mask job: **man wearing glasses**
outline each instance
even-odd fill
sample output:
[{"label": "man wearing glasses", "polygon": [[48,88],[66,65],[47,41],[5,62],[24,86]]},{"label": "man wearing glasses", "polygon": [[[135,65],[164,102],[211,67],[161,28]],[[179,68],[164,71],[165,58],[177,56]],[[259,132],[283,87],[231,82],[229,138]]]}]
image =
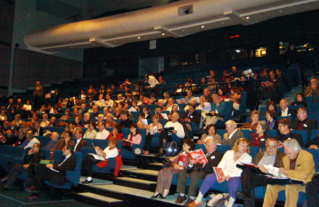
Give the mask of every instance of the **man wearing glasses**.
[{"label": "man wearing glasses", "polygon": [[[236,191],[236,197],[244,200],[244,207],[255,207],[255,201],[254,188],[261,186],[265,186],[267,185],[265,176],[257,173],[249,168],[245,168],[242,173],[241,176],[242,191]],[[266,141],[266,150],[258,152],[254,157],[252,162],[261,172],[265,173],[269,172],[265,169],[264,165],[271,165],[278,168],[284,167],[283,166],[282,158],[285,156],[282,152],[278,151],[278,147],[279,143],[277,139],[273,138],[268,138]]]},{"label": "man wearing glasses", "polygon": [[[291,179],[303,181],[304,184],[310,182],[315,172],[315,166],[313,156],[308,151],[302,150],[297,140],[293,139],[289,139],[283,143],[285,155],[287,155],[283,157],[283,163],[284,167],[279,169],[279,173],[285,175]],[[287,184],[285,185],[267,185],[266,194],[265,192],[263,207],[273,207],[276,203],[277,197],[279,192],[284,190],[286,199],[285,203],[285,207],[297,206],[298,196],[298,192],[305,192],[306,185],[295,184]]]}]

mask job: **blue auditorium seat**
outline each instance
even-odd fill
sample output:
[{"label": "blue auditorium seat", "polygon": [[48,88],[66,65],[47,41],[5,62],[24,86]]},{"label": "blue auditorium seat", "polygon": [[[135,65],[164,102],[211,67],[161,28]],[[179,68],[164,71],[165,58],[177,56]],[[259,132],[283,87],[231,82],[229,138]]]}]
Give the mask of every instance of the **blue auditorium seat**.
[{"label": "blue auditorium seat", "polygon": [[[317,129],[313,130],[312,130],[310,138],[311,140],[317,137],[319,133],[319,130]],[[318,123],[319,123],[319,122],[318,121]]]},{"label": "blue auditorium seat", "polygon": [[[73,154],[75,155],[76,159],[76,166],[74,170],[75,171],[66,171],[66,175],[65,175],[67,182],[66,184],[61,186],[55,185],[49,182],[50,181],[45,181],[45,184],[54,188],[63,189],[71,189],[72,185],[78,184],[81,176],[82,157],[82,153],[74,152]],[[55,162],[58,162],[61,158],[63,155],[62,156],[62,151],[55,151],[53,157]],[[60,159],[54,159],[57,158],[60,157]]]},{"label": "blue auditorium seat", "polygon": [[270,130],[269,130],[265,133],[268,135],[272,137],[276,137],[278,134],[278,130],[274,129]]},{"label": "blue auditorium seat", "polygon": [[[292,133],[300,134],[302,136],[303,144],[304,146],[305,144],[308,140],[308,131],[306,130],[292,130]],[[302,145],[301,147],[303,147]]]},{"label": "blue auditorium seat", "polygon": [[248,139],[250,135],[251,131],[247,129],[243,129],[239,131],[243,132],[244,136],[244,138]]}]

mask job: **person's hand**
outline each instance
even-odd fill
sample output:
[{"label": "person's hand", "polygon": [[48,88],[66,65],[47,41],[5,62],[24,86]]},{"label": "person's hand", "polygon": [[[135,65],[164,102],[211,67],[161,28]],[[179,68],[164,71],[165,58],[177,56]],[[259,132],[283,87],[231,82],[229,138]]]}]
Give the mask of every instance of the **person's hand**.
[{"label": "person's hand", "polygon": [[279,173],[282,174],[288,174],[288,170],[284,168],[279,168]]},{"label": "person's hand", "polygon": [[228,140],[229,138],[229,137],[228,133],[224,133],[223,138],[225,139],[223,140]]},{"label": "person's hand", "polygon": [[175,130],[170,131],[175,134],[178,132]]},{"label": "person's hand", "polygon": [[190,119],[186,118],[184,120],[188,122],[190,122]]},{"label": "person's hand", "polygon": [[217,112],[214,111],[210,112],[212,115],[216,115],[214,114]]},{"label": "person's hand", "polygon": [[195,161],[191,159],[190,159],[189,163],[192,165],[194,165]]},{"label": "person's hand", "polygon": [[174,164],[174,169],[180,169],[180,166],[176,164]]},{"label": "person's hand", "polygon": [[268,173],[268,170],[263,166],[258,166],[259,170],[263,172],[264,173]]},{"label": "person's hand", "polygon": [[317,145],[309,145],[311,146],[307,149],[319,149]]},{"label": "person's hand", "polygon": [[22,166],[26,169],[29,167],[29,164],[27,164]]},{"label": "person's hand", "polygon": [[53,168],[53,164],[47,164],[46,166],[47,168],[52,169]]}]

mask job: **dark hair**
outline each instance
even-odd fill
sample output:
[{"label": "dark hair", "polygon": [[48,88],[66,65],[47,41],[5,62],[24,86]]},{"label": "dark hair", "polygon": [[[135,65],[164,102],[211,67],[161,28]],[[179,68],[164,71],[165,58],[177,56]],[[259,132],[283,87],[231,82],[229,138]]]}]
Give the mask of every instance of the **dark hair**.
[{"label": "dark hair", "polygon": [[114,127],[115,128],[117,129],[118,133],[122,133],[122,130],[121,125],[117,124],[115,124]]},{"label": "dark hair", "polygon": [[72,145],[68,143],[68,144],[65,145],[66,149],[66,150],[70,150],[71,154],[73,151],[73,145]]},{"label": "dark hair", "polygon": [[206,126],[206,130],[205,131],[207,135],[209,130],[211,127],[214,127],[215,131],[215,135],[216,133],[216,129],[215,125],[211,124],[210,124]]},{"label": "dark hair", "polygon": [[287,124],[288,128],[290,128],[290,124],[291,124],[290,120],[286,118],[284,118],[278,121],[278,125],[281,124],[285,126],[286,126]]},{"label": "dark hair", "polygon": [[272,105],[274,106],[274,110],[276,111],[276,104],[272,101],[268,101],[266,102],[267,108],[267,110],[269,110],[269,106]]},{"label": "dark hair", "polygon": [[277,112],[274,110],[267,110],[264,115],[266,115],[267,112],[274,120],[277,120]]},{"label": "dark hair", "polygon": [[143,109],[146,109],[149,113],[150,109],[147,107],[143,107]]},{"label": "dark hair", "polygon": [[189,146],[191,148],[188,150],[193,151],[195,148],[196,144],[190,139],[184,139],[183,142],[183,144],[185,144]]},{"label": "dark hair", "polygon": [[69,136],[70,137],[74,136],[73,135],[71,131],[65,131],[64,134],[67,133]]},{"label": "dark hair", "polygon": [[118,114],[123,115],[127,115],[127,112],[124,110],[123,110]]},{"label": "dark hair", "polygon": [[78,133],[82,135],[83,137],[83,131],[80,129],[77,130],[73,133]]},{"label": "dark hair", "polygon": [[[136,135],[139,134],[141,134],[138,129],[138,126],[135,124],[131,124],[130,127],[131,129],[131,127],[136,128]],[[131,134],[130,132],[131,136],[133,136],[132,132]]]},{"label": "dark hair", "polygon": [[296,95],[296,99],[299,94],[301,96],[303,101],[304,101],[305,97],[304,97],[303,93],[297,93]]},{"label": "dark hair", "polygon": [[142,112],[138,114],[138,118],[140,116],[144,119],[145,118],[145,114]]},{"label": "dark hair", "polygon": [[93,127],[96,128],[96,123],[92,121],[90,121],[90,125],[91,123]]}]

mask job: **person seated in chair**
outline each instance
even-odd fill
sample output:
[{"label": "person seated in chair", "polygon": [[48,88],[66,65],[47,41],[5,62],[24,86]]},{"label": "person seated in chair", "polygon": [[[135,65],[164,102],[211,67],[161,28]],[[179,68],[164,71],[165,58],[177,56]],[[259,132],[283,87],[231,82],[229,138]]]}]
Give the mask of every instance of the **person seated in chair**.
[{"label": "person seated in chair", "polygon": [[189,131],[192,131],[191,123],[195,123],[198,124],[200,123],[200,119],[201,117],[200,113],[195,110],[195,106],[193,105],[188,105],[188,111],[185,112],[182,117],[183,121],[187,122],[186,123],[186,126]]},{"label": "person seated in chair", "polygon": [[32,147],[28,152],[28,153],[24,158],[24,160],[22,164],[19,163],[14,165],[12,169],[9,171],[8,175],[1,180],[2,183],[5,183],[0,190],[1,191],[9,190],[16,180],[18,175],[31,171],[31,173],[35,173],[35,167],[39,165],[40,161],[44,159],[44,157],[42,153],[40,153],[40,149],[41,147],[40,143],[34,143]]},{"label": "person seated in chair", "polygon": [[213,173],[213,167],[217,167],[223,156],[223,153],[219,152],[217,149],[217,143],[215,139],[213,138],[208,138],[204,140],[204,142],[205,148],[207,153],[205,155],[208,161],[209,162],[204,165],[204,168],[202,164],[198,163],[194,165],[194,161],[190,160],[190,164],[194,167],[190,169],[192,170],[183,170],[178,172],[177,193],[178,191],[179,195],[175,203],[179,204],[186,200],[187,196],[185,195],[186,185],[186,180],[189,176],[190,182],[188,190],[188,201],[183,206],[187,206],[195,200],[197,186],[200,179],[204,179],[207,174]]},{"label": "person seated in chair", "polygon": [[176,136],[182,139],[185,137],[185,133],[184,128],[182,124],[178,122],[179,116],[179,114],[175,112],[175,113],[172,114],[172,120],[167,122],[164,127],[164,130],[161,132],[160,137],[160,142],[159,146],[160,148],[159,153],[156,154],[156,156],[160,156],[163,155],[165,146],[166,146],[166,143],[170,142],[172,139],[172,134],[176,134]]},{"label": "person seated in chair", "polygon": [[120,118],[121,120],[119,124],[121,128],[129,128],[132,123],[132,122],[129,118],[128,120],[128,115],[126,111],[122,110],[120,113]]},{"label": "person seated in chair", "polygon": [[287,99],[283,98],[284,99],[281,99],[279,103],[280,107],[280,112],[276,114],[278,115],[276,116],[291,116],[292,118],[292,120],[294,120],[296,116],[297,113],[296,110],[288,108],[288,104]]},{"label": "person seated in chair", "polygon": [[210,114],[213,116],[207,116],[205,112],[205,114],[202,113],[202,118],[201,122],[200,127],[202,126],[204,120],[203,119],[206,119],[206,123],[204,129],[207,125],[212,124],[216,124],[218,120],[223,121],[224,121],[224,118],[217,115],[220,114],[224,115],[226,111],[226,107],[225,102],[222,101],[220,96],[216,94],[213,94],[212,97],[213,102],[216,106],[215,110],[210,112]]},{"label": "person seated in chair", "polygon": [[277,198],[279,192],[284,190],[286,199],[285,203],[285,207],[292,206],[297,206],[298,196],[298,192],[305,192],[306,183],[310,182],[315,172],[315,165],[313,157],[308,151],[302,150],[300,145],[298,141],[294,139],[288,139],[283,143],[284,149],[286,156],[283,157],[283,167],[279,169],[279,173],[284,175],[291,179],[299,180],[303,181],[304,184],[271,185],[269,184],[267,185],[266,192],[264,198],[263,207],[271,207],[275,206]]},{"label": "person seated in chair", "polygon": [[40,122],[39,121],[35,121],[33,125],[34,125],[33,134],[35,136],[43,136],[44,128],[40,126]]},{"label": "person seated in chair", "polygon": [[44,149],[49,150],[53,149],[57,144],[59,136],[60,135],[56,132],[52,132],[50,136],[50,140],[51,139],[48,143],[48,144],[44,146]]},{"label": "person seated in chair", "polygon": [[188,154],[195,149],[195,143],[189,139],[184,140],[184,141],[182,149],[183,151],[177,154],[176,156],[169,158],[170,163],[170,167],[167,167],[160,170],[158,174],[157,183],[156,189],[154,195],[150,198],[156,198],[159,196],[164,199],[168,195],[172,180],[174,174],[177,174],[182,171],[185,171],[191,161],[190,162],[190,158]]},{"label": "person seated in chair", "polygon": [[[301,135],[291,132],[290,127],[290,120],[286,118],[285,118],[278,121],[278,129],[279,133],[275,138],[282,143],[286,140],[289,139],[296,139],[299,143],[300,146],[303,146],[303,140]],[[280,143],[280,147],[282,147],[281,145]]]},{"label": "person seated in chair", "polygon": [[[110,137],[109,140],[108,147],[103,150],[100,147],[96,146],[95,145],[95,150],[106,160],[110,158],[114,158],[114,157],[118,156],[118,150],[116,147],[118,143],[118,140],[114,137]],[[82,171],[87,170],[87,176],[86,180],[81,183],[85,184],[92,183],[93,181],[92,174],[93,176],[93,166],[100,162],[102,160],[99,160],[95,159],[93,155],[91,155],[87,154],[85,158],[82,162]]]},{"label": "person seated in chair", "polygon": [[38,193],[39,191],[42,187],[44,183],[44,181],[48,181],[53,184],[55,185],[62,186],[66,183],[67,183],[67,179],[65,177],[66,171],[72,171],[75,169],[76,165],[76,158],[72,153],[73,149],[72,145],[67,144],[63,147],[62,152],[63,152],[63,156],[58,163],[54,164],[48,164],[45,166],[41,166],[39,167],[37,172],[34,177],[33,182],[34,180],[33,185],[31,188],[27,188],[26,191],[30,193],[36,193],[27,198],[29,199],[33,199],[38,198],[40,197]]},{"label": "person seated in chair", "polygon": [[76,139],[76,142],[74,148],[74,152],[81,152],[81,148],[83,147],[87,147],[87,143],[83,138],[83,131],[81,129],[77,129],[74,134]]},{"label": "person seated in chair", "polygon": [[26,138],[24,142],[19,146],[25,149],[30,148],[35,144],[33,143],[40,143],[40,142],[37,138],[33,137],[33,132],[34,131],[30,130],[26,133]]},{"label": "person seated in chair", "polygon": [[[267,186],[267,181],[266,183],[267,178],[263,175],[255,173],[254,171],[248,168],[244,168],[241,177],[242,191],[236,191],[236,197],[244,200],[244,207],[255,207],[255,193],[254,188],[261,186]],[[264,165],[270,165],[279,168],[283,167],[282,159],[284,156],[283,152],[278,151],[279,143],[275,138],[268,138],[266,142],[266,150],[258,152],[254,157],[252,163],[262,172],[266,174],[269,172],[265,169]]]},{"label": "person seated in chair", "polygon": [[295,120],[292,125],[292,129],[295,130],[307,130],[308,132],[308,140],[310,137],[312,129],[313,130],[318,128],[318,125],[316,120],[312,119],[308,119],[308,112],[307,108],[303,107],[300,107],[297,112],[297,117],[299,118]]},{"label": "person seated in chair", "polygon": [[231,147],[232,148],[234,144],[237,140],[237,139],[245,137],[243,133],[237,128],[237,124],[236,122],[232,120],[228,120],[225,124],[225,128],[226,132],[224,133],[223,138],[224,138],[222,142],[223,145],[227,145]]}]

